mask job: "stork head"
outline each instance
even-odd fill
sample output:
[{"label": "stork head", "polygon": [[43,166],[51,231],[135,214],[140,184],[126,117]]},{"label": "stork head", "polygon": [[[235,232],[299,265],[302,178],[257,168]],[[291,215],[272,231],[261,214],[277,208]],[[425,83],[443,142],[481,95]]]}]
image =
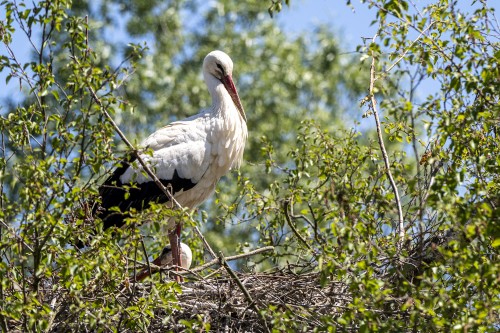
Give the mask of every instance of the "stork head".
[{"label": "stork head", "polygon": [[211,52],[205,57],[203,65],[203,69],[204,73],[211,75],[220,81],[224,86],[228,92],[236,107],[245,121],[246,121],[246,116],[237,91],[232,78],[233,67],[233,63],[230,57],[226,53],[216,50]]},{"label": "stork head", "polygon": [[[160,256],[152,262],[154,264],[160,267],[168,266],[173,264],[172,250],[170,245],[164,246],[164,248]],[[181,242],[181,260],[183,268],[187,269],[191,266],[192,258],[192,252],[187,244]]]},{"label": "stork head", "polygon": [[211,52],[205,57],[203,65],[203,70],[211,74],[220,80],[227,75],[232,76],[233,67],[233,63],[230,57],[226,53],[216,50]]}]

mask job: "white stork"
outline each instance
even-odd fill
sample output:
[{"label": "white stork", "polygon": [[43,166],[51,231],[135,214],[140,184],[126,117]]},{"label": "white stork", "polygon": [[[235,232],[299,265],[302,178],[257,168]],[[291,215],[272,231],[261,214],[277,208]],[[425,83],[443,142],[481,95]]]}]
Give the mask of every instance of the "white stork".
[{"label": "white stork", "polygon": [[[223,52],[217,50],[209,53],[205,58],[203,64],[203,76],[212,99],[212,106],[184,120],[174,122],[154,132],[142,143],[142,147],[153,152],[140,154],[141,158],[147,163],[164,186],[170,189],[176,201],[183,207],[194,208],[206,200],[214,191],[217,183],[229,170],[240,166],[247,137],[246,116],[235,86],[232,79],[233,63],[229,56]],[[144,171],[134,155],[130,155],[128,159],[120,164],[100,188],[100,206],[94,211],[95,215],[104,221],[104,229],[111,227],[122,227],[130,209],[142,210],[148,208],[151,203],[165,203],[170,200]],[[181,224],[171,219],[167,223],[170,243],[172,247],[173,264],[182,268],[179,245],[180,241]]]},{"label": "white stork", "polygon": [[[171,245],[168,245],[163,248],[162,252],[159,257],[155,259],[152,263],[153,264],[159,267],[164,267],[173,265],[173,261]],[[182,267],[185,269],[189,269],[191,265],[192,259],[192,252],[188,245],[184,243],[180,242],[180,247]],[[144,269],[136,275],[134,279],[135,281],[139,282],[146,278],[150,273],[149,269]]]}]

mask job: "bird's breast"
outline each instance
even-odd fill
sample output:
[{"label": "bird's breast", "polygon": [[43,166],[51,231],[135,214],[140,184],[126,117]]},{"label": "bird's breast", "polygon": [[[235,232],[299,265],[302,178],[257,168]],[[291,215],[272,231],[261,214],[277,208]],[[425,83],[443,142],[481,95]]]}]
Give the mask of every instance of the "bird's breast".
[{"label": "bird's breast", "polygon": [[213,158],[213,163],[210,164],[215,170],[219,178],[223,176],[231,169],[237,168],[240,166],[243,156],[244,149],[247,138],[247,131],[246,122],[241,117],[237,111],[232,112],[214,120],[213,129],[210,135],[210,140],[212,145],[211,154]]},{"label": "bird's breast", "polygon": [[241,163],[245,144],[247,137],[247,132],[246,123],[238,120],[240,119],[225,119],[221,117],[214,117],[210,118],[206,118],[206,145],[207,143],[206,151],[210,153],[204,156],[209,159],[206,170],[192,190],[179,193],[176,198],[182,206],[196,206],[205,201],[208,197],[212,195],[220,178],[227,174],[231,169],[239,167]]}]

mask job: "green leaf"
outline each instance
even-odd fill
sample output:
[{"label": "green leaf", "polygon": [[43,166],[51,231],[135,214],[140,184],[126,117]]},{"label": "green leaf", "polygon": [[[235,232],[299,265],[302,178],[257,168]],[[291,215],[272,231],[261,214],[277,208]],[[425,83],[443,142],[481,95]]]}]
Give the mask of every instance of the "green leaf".
[{"label": "green leaf", "polygon": [[497,238],[493,241],[492,246],[494,248],[500,247],[500,238]]}]

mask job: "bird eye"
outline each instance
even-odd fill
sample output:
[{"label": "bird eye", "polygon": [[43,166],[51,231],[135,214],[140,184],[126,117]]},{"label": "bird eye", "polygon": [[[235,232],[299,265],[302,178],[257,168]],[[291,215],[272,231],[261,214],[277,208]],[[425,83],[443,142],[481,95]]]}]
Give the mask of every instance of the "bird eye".
[{"label": "bird eye", "polygon": [[216,63],[217,68],[220,70],[223,75],[224,75],[224,70],[221,64],[220,63]]}]

